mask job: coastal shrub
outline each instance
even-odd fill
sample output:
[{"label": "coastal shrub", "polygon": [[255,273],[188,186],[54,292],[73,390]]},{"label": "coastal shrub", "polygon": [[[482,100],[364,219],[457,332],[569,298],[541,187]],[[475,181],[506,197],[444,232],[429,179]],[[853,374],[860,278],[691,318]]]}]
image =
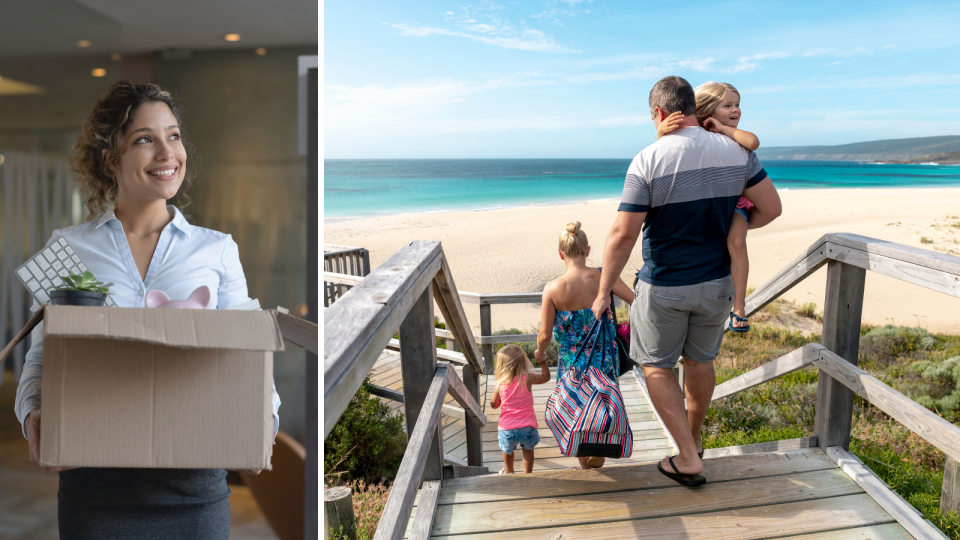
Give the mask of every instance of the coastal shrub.
[{"label": "coastal shrub", "polygon": [[806,317],[813,319],[817,319],[816,308],[816,303],[811,302],[809,303],[804,303],[799,310],[800,314]]},{"label": "coastal shrub", "polygon": [[916,396],[915,400],[921,405],[941,414],[950,421],[956,421],[960,415],[960,355],[941,362],[921,361],[910,366],[926,382],[930,384],[925,395]]},{"label": "coastal shrub", "polygon": [[[529,358],[533,362],[535,367],[537,366],[534,356],[537,346],[536,342],[516,342],[514,343],[506,343],[494,345],[494,354],[506,345],[513,344],[517,345],[522,348]],[[545,353],[547,360],[547,365],[554,368],[557,364],[559,355],[558,356],[559,345],[555,340],[551,340],[551,342]],[[510,329],[495,331],[493,336],[514,335],[521,335],[525,333],[516,328],[510,328]],[[535,329],[528,333],[536,333]]]},{"label": "coastal shrub", "polygon": [[370,382],[368,376],[324,442],[324,478],[337,485],[348,485],[360,479],[368,484],[394,480],[406,446],[406,438],[402,414],[396,414],[378,398],[370,394]]},{"label": "coastal shrub", "polygon": [[890,364],[900,357],[905,356],[910,356],[930,350],[937,344],[937,338],[924,328],[887,325],[886,326],[874,328],[860,338],[860,356],[862,360],[875,363],[882,366]]},{"label": "coastal shrub", "polygon": [[921,243],[924,244],[930,244],[934,243],[932,239],[928,237],[922,236],[920,240]]}]

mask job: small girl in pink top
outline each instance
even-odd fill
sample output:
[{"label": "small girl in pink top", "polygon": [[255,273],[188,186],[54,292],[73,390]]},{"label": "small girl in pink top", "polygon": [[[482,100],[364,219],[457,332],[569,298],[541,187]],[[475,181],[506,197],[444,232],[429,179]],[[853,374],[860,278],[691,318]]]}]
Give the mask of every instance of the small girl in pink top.
[{"label": "small girl in pink top", "polygon": [[501,408],[498,425],[498,441],[503,454],[505,467],[500,470],[500,474],[514,474],[514,451],[518,445],[522,448],[524,473],[532,472],[534,460],[534,448],[540,441],[537,418],[533,404],[532,385],[543,384],[550,381],[551,376],[546,363],[541,361],[541,370],[539,375],[533,373],[533,367],[525,352],[518,346],[510,344],[502,348],[496,356],[496,383],[491,404],[493,408]]}]

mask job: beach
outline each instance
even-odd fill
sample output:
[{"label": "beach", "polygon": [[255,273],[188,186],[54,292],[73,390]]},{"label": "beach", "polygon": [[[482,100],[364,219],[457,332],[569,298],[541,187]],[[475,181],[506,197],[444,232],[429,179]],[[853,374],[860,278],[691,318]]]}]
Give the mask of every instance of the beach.
[{"label": "beach", "polygon": [[[616,215],[618,199],[549,206],[524,206],[478,211],[384,216],[365,219],[324,223],[324,243],[364,247],[370,251],[371,268],[375,268],[412,240],[441,240],[458,289],[477,293],[540,291],[546,283],[562,274],[564,268],[557,253],[557,240],[567,222],[580,221],[593,247],[587,264],[600,266],[605,238]],[[849,232],[929,250],[960,254],[960,216],[960,188],[898,188],[894,189],[822,189],[782,190],[783,215],[765,228],[750,231],[747,242],[750,260],[749,286],[757,288],[823,235],[832,232]],[[932,332],[960,334],[960,299],[867,271],[862,322],[875,325],[892,324],[923,327]],[[512,328],[531,333],[539,326],[539,304],[492,306],[493,331]],[[815,302],[820,312],[824,303],[826,272],[825,266],[783,296],[796,303]],[[642,262],[639,242],[621,276],[629,285]],[[475,332],[479,332],[479,307],[467,303],[464,308]]]}]

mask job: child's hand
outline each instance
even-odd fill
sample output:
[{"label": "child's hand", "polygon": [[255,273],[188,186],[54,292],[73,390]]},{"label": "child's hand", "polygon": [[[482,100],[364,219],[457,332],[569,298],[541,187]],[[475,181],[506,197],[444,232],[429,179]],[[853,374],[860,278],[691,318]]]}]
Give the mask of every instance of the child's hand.
[{"label": "child's hand", "polygon": [[709,117],[704,120],[703,127],[709,131],[720,134],[733,138],[727,131],[731,128],[722,124],[718,121],[711,117]]},{"label": "child's hand", "polygon": [[658,140],[662,137],[677,130],[678,129],[683,117],[680,111],[671,114],[660,123],[657,130],[657,134]]}]

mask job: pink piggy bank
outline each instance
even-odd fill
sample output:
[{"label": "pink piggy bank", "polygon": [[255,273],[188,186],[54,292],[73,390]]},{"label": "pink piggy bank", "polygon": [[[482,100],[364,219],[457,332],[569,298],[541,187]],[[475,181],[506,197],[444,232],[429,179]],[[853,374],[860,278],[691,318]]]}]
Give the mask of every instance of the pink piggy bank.
[{"label": "pink piggy bank", "polygon": [[171,300],[163,291],[157,290],[151,290],[146,293],[145,302],[147,308],[169,308],[192,309],[214,309],[213,298],[209,287],[203,285],[195,290],[186,300]]}]

